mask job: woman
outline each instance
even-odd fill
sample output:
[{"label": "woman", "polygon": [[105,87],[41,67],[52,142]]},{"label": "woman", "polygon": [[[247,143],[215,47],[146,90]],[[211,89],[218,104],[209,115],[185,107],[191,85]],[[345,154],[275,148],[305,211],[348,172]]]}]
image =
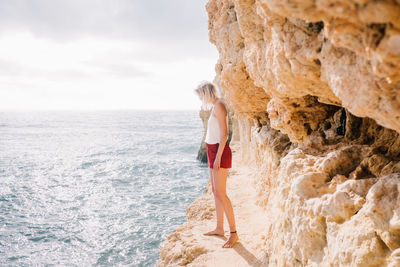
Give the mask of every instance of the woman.
[{"label": "woman", "polygon": [[226,193],[226,184],[228,168],[231,168],[232,158],[232,153],[229,146],[226,142],[228,138],[227,115],[227,111],[225,105],[217,95],[216,87],[211,82],[204,82],[197,87],[195,91],[203,103],[203,109],[212,109],[209,117],[205,141],[207,154],[210,177],[215,203],[217,219],[217,224],[215,229],[203,234],[208,236],[213,235],[224,236],[224,211],[228,220],[230,229],[230,236],[228,240],[222,247],[227,248],[233,247],[238,240],[234,215],[231,202]]}]

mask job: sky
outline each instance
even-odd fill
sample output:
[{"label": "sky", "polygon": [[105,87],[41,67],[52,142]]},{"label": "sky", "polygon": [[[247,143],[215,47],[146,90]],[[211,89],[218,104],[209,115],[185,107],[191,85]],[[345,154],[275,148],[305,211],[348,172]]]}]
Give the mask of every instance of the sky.
[{"label": "sky", "polygon": [[202,81],[215,79],[215,67],[218,57],[217,49],[209,42],[207,14],[205,7],[206,0],[35,0],[0,0],[0,110],[46,110],[63,109],[94,110],[101,109],[198,110],[202,104],[192,90]]}]

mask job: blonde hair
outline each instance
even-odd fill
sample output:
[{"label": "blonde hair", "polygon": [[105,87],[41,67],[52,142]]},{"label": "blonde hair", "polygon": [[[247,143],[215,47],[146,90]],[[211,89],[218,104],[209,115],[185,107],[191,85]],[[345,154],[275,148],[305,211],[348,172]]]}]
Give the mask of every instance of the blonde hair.
[{"label": "blonde hair", "polygon": [[204,110],[210,110],[213,104],[213,101],[219,97],[219,93],[217,90],[216,86],[212,83],[208,81],[203,81],[194,90],[202,100],[202,109]]}]

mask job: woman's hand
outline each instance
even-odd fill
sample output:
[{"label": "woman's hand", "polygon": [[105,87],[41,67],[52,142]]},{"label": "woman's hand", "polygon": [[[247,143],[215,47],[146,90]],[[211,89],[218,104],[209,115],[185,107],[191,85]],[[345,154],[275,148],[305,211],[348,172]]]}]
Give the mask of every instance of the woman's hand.
[{"label": "woman's hand", "polygon": [[213,168],[218,170],[220,167],[221,158],[217,156],[216,157],[213,164]]}]

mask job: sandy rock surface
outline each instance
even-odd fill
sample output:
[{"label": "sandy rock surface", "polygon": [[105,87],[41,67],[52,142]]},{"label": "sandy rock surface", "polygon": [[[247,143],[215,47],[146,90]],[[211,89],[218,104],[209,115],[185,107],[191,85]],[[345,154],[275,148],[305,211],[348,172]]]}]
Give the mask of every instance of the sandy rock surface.
[{"label": "sandy rock surface", "polygon": [[220,248],[224,241],[200,235],[214,226],[214,205],[210,189],[187,209],[188,221],[167,239],[160,253],[160,266],[192,265],[201,266],[400,266],[400,84],[400,0],[357,0],[349,1],[327,0],[209,0],[206,7],[209,18],[209,39],[217,47],[220,56],[215,67],[218,83],[232,112],[232,139],[235,145],[234,162],[228,181],[228,193],[234,205],[242,245],[228,251]]},{"label": "sandy rock surface", "polygon": [[266,233],[266,220],[268,220],[268,214],[264,212],[264,209],[257,204],[257,196],[255,186],[252,182],[252,175],[247,166],[239,166],[240,162],[239,155],[236,151],[238,144],[232,144],[231,148],[234,153],[233,163],[236,167],[230,170],[228,175],[227,190],[227,194],[231,198],[236,218],[237,230],[240,240],[232,249],[222,248],[222,245],[226,242],[229,235],[229,226],[226,217],[224,221],[225,231],[225,237],[205,236],[202,234],[215,228],[216,222],[214,201],[210,185],[208,186],[204,195],[193,203],[187,208],[187,222],[178,228],[177,231],[168,236],[161,251],[161,259],[157,266],[178,266],[182,265],[193,266],[266,266],[269,260],[265,256],[263,242],[264,244],[265,235],[259,233]]}]

